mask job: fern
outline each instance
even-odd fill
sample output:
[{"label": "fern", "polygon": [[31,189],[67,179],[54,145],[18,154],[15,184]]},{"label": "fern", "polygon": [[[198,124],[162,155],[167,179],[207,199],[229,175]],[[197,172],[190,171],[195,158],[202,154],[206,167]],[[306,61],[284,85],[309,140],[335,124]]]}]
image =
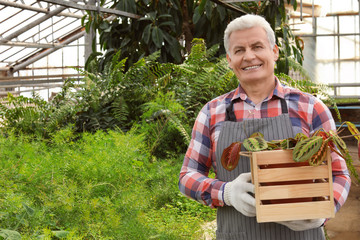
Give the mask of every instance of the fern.
[{"label": "fern", "polygon": [[119,97],[113,101],[111,105],[112,107],[112,112],[116,120],[119,122],[125,123],[127,119],[128,114],[128,110],[127,105],[123,97]]},{"label": "fern", "polygon": [[51,110],[48,105],[47,102],[42,99],[39,94],[33,93],[33,98],[23,97],[25,96],[14,97],[12,94],[8,93],[7,101],[3,103],[0,103],[0,118],[2,119],[2,123],[3,127],[9,130],[13,131],[17,133],[33,134],[37,135],[44,136],[44,126],[49,114],[50,110]]},{"label": "fern", "polygon": [[191,139],[190,135],[181,122],[174,114],[169,114],[168,119],[169,117],[169,120],[173,125],[179,131],[183,138],[186,145],[188,145],[189,144]]}]

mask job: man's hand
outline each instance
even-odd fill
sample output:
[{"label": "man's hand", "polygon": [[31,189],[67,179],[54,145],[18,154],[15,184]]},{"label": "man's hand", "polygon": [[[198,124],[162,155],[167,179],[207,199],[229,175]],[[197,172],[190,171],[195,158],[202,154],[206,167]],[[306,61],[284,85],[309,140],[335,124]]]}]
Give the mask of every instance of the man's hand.
[{"label": "man's hand", "polygon": [[251,172],[247,173],[243,173],[239,175],[236,179],[230,182],[226,183],[224,191],[224,198],[225,204],[229,206],[233,206],[237,211],[241,212],[244,216],[252,217],[256,216],[255,199],[250,193],[254,194],[254,186],[251,182]]},{"label": "man's hand", "polygon": [[326,220],[322,218],[320,219],[302,220],[287,221],[277,222],[278,223],[286,226],[290,229],[294,231],[303,231],[311,229],[320,227],[325,221]]}]

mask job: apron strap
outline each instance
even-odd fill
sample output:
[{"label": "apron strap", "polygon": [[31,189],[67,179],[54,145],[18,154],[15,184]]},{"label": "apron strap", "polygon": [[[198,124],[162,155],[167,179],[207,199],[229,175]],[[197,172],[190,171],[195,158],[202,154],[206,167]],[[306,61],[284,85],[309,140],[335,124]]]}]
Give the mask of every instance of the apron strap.
[{"label": "apron strap", "polygon": [[282,111],[282,114],[287,114],[288,113],[288,109],[287,104],[285,100],[286,99],[280,98]]},{"label": "apron strap", "polygon": [[235,114],[233,110],[233,104],[241,99],[238,98],[230,102],[230,105],[226,108],[226,112],[225,121],[227,121],[236,122],[236,118]]},{"label": "apron strap", "polygon": [[[225,121],[229,121],[236,122],[236,118],[235,114],[233,110],[233,107],[234,103],[239,101],[240,99],[241,98],[237,98],[230,102],[230,105],[226,108],[226,112]],[[282,113],[283,114],[287,114],[288,112],[287,104],[285,100],[286,99],[280,98]]]}]

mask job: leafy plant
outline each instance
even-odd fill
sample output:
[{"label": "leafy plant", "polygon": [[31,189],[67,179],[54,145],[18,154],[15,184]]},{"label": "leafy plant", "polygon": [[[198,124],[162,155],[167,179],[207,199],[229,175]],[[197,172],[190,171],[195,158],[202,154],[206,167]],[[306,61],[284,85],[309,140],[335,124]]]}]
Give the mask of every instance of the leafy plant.
[{"label": "leafy plant", "polygon": [[[332,106],[335,112],[339,122],[341,122],[341,116],[339,110],[337,106],[337,100],[332,97],[327,92],[329,88],[327,85],[323,84],[316,83],[310,80],[309,78],[305,77],[304,79],[296,80],[287,75],[283,73],[278,73],[280,74],[276,74],[281,83],[285,84],[292,87],[311,94],[322,99],[322,101],[328,105]],[[299,69],[303,69],[298,67],[299,71],[305,71]]]},{"label": "leafy plant", "polygon": [[228,68],[228,64],[226,58],[220,58],[216,60],[210,61],[218,50],[220,46],[214,46],[209,49],[207,49],[203,39],[194,39],[191,53],[183,64],[180,65],[181,70],[181,74],[175,75],[177,86],[176,90],[177,98],[187,111],[187,116],[190,121],[190,125],[192,125],[200,109],[210,100],[234,89],[238,86],[239,82],[233,72]]},{"label": "leafy plant", "polygon": [[0,238],[16,232],[24,239],[55,239],[59,238],[76,239],[150,239],[151,237],[167,239],[196,239],[201,236],[200,225],[205,221],[215,219],[216,211],[203,206],[180,195],[177,187],[178,173],[184,155],[161,161],[151,158],[142,136],[132,131],[125,133],[118,131],[98,131],[93,134],[85,133],[72,143],[72,132],[61,130],[61,132],[52,134],[52,138],[57,140],[52,142],[13,135],[0,136],[0,225],[3,229],[0,233]]},{"label": "leafy plant", "polygon": [[32,98],[21,96],[15,97],[9,92],[7,98],[4,103],[0,103],[0,119],[2,119],[2,125],[8,129],[18,133],[23,132],[21,133],[43,136],[46,134],[44,128],[48,119],[51,109],[43,99],[38,94],[34,92]]},{"label": "leafy plant", "polygon": [[16,231],[4,229],[0,229],[0,239],[3,240],[21,240],[21,235]]},{"label": "leafy plant", "polygon": [[175,101],[175,96],[174,92],[169,92],[164,95],[160,91],[154,101],[143,104],[144,112],[142,118],[143,120],[140,127],[142,133],[146,136],[146,140],[150,149],[150,152],[156,156],[166,156],[167,152],[181,153],[185,150],[190,140],[189,131],[190,127],[182,125],[183,120],[186,119],[185,110],[180,104]]},{"label": "leafy plant", "polygon": [[[113,0],[111,7],[120,10],[136,14],[141,17],[139,19],[122,17],[109,19],[105,14],[93,12],[88,14],[87,23],[83,17],[83,24],[88,32],[91,28],[99,32],[101,49],[107,52],[104,54],[94,51],[88,60],[86,66],[96,58],[100,72],[114,54],[121,50],[121,59],[128,58],[127,68],[143,57],[160,51],[159,63],[170,62],[178,64],[182,63],[192,51],[192,43],[195,37],[204,39],[208,49],[216,45],[221,46],[216,54],[217,58],[225,54],[225,50],[223,46],[223,34],[228,23],[235,18],[248,13],[265,16],[276,33],[276,42],[280,48],[280,55],[277,72],[289,73],[291,59],[301,64],[303,60],[301,39],[293,35],[292,31],[287,23],[288,19],[286,15],[285,3],[292,5],[296,10],[297,2],[293,0],[242,2],[227,4],[206,0],[201,1],[187,0],[140,1],[118,0]],[[101,1],[101,5],[106,3]]]},{"label": "leafy plant", "polygon": [[[359,149],[358,155],[360,158],[360,132],[353,123],[346,121],[339,127],[337,133],[331,130],[327,132],[322,129],[317,131],[309,137],[302,133],[299,133],[293,138],[278,140],[266,141],[261,133],[257,132],[253,134],[242,142],[235,142],[225,149],[222,155],[221,160],[223,166],[230,171],[233,170],[239,160],[242,144],[246,150],[253,152],[266,150],[289,149],[293,149],[293,160],[296,162],[301,162],[308,161],[310,165],[315,166],[320,165],[325,159],[328,146],[333,151],[344,159],[345,159],[347,166],[353,176],[360,182],[360,179],[353,164],[352,158],[347,148],[346,144],[341,138],[353,137],[358,141]],[[347,136],[340,136],[337,134],[341,133],[340,127],[346,123],[351,135]]]}]

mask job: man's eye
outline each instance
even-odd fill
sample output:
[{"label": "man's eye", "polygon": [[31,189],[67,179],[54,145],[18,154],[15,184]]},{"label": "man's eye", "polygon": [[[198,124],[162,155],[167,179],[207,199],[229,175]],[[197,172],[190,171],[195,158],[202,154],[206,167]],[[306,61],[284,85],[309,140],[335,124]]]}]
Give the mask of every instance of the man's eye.
[{"label": "man's eye", "polygon": [[242,49],[238,49],[234,51],[236,52],[234,53],[241,53],[245,51]]}]

